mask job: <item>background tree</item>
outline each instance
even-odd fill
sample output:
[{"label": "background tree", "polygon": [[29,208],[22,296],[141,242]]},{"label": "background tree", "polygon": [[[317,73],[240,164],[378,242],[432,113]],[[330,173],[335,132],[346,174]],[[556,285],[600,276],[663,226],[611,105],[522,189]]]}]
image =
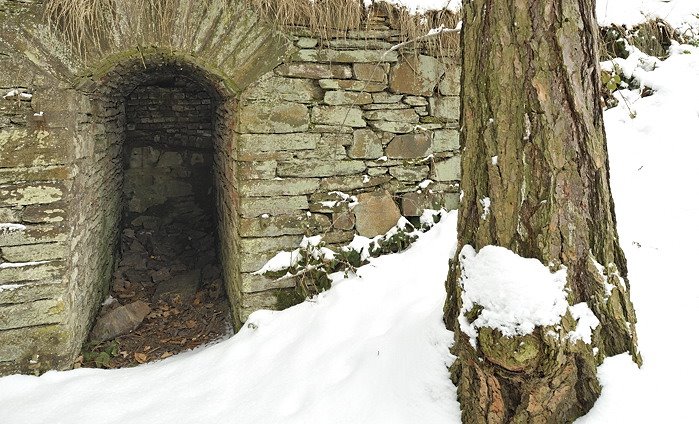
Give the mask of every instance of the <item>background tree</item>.
[{"label": "background tree", "polygon": [[[479,339],[475,349],[457,326],[461,305],[458,259],[453,260],[447,285],[448,298],[445,307],[446,326],[455,331],[454,353],[459,357],[451,369],[463,410],[462,422],[489,423],[569,422],[590,410],[600,391],[595,369],[604,357],[629,351],[640,366],[641,359],[636,345],[635,315],[626,283],[627,265],[618,241],[613,200],[610,193],[606,138],[603,125],[598,57],[598,33],[594,0],[464,0],[462,103],[462,200],[458,227],[459,250],[468,243],[477,250],[487,245],[501,245],[525,257],[537,258],[545,264],[568,267],[569,304],[586,302],[601,322],[593,334],[592,345],[551,336],[550,329],[539,328],[531,335],[506,339],[495,329]],[[536,347],[536,357],[520,363],[514,351],[525,343]],[[576,327],[569,314],[563,318],[559,333]],[[484,213],[484,198],[490,198],[490,213]],[[605,264],[602,272],[596,264]]]}]

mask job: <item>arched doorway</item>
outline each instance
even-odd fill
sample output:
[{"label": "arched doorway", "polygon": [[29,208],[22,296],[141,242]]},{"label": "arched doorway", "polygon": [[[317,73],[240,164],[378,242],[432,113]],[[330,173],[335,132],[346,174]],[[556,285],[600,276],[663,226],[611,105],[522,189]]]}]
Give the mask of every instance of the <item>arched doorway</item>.
[{"label": "arched doorway", "polygon": [[[104,351],[107,339],[111,350],[122,352],[111,359],[111,366],[129,365],[163,357],[224,337],[231,327],[231,306],[236,297],[231,291],[237,282],[236,198],[233,132],[234,99],[216,77],[183,60],[156,55],[122,63],[102,77],[93,97],[94,120],[101,123],[95,138],[111,147],[110,154],[96,157],[102,178],[94,178],[92,184],[104,184],[103,195],[111,197],[95,213],[104,215],[102,225],[114,224],[116,231],[110,232],[114,272],[110,282],[108,300],[99,311],[86,348],[95,352]],[[127,329],[138,326],[132,333]],[[123,335],[113,334],[125,330]]]}]

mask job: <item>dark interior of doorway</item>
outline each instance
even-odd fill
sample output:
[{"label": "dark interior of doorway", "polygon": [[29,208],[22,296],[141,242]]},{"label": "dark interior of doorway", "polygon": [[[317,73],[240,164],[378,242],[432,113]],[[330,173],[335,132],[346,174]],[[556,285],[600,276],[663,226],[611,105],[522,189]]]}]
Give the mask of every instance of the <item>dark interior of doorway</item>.
[{"label": "dark interior of doorway", "polygon": [[[147,76],[124,100],[123,139],[123,211],[121,241],[121,258],[116,267],[108,301],[104,304],[80,359],[81,365],[113,368],[134,365],[160,359],[221,339],[231,333],[229,304],[223,286],[218,252],[214,176],[214,148],[218,95],[199,82],[177,73],[161,71]],[[107,332],[113,327],[134,329],[115,337]]]}]

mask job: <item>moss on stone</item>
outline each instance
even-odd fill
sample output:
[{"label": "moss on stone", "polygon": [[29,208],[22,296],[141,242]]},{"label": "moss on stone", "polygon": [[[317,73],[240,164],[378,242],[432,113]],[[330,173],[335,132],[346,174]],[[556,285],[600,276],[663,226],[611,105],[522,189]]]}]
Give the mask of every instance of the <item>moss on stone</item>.
[{"label": "moss on stone", "polygon": [[279,289],[274,292],[274,296],[276,297],[276,306],[278,310],[283,310],[301,303],[305,300],[305,297],[298,292],[295,288],[289,288],[287,289]]}]

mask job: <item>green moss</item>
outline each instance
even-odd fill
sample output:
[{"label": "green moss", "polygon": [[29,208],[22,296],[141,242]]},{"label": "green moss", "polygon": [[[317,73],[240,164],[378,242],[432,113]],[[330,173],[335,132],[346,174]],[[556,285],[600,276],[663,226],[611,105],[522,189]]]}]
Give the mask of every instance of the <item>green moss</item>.
[{"label": "green moss", "polygon": [[301,303],[305,300],[305,297],[298,292],[295,288],[290,288],[288,289],[279,289],[274,292],[274,296],[276,297],[276,307],[279,311]]},{"label": "green moss", "polygon": [[497,330],[489,328],[481,328],[479,332],[479,344],[484,354],[489,361],[511,371],[518,372],[533,368],[538,363],[540,354],[542,351],[541,341],[533,334],[522,336],[508,337],[504,336]]},{"label": "green moss", "polygon": [[137,46],[131,48],[108,55],[109,56],[99,58],[98,62],[80,74],[75,81],[76,86],[80,81],[86,77],[91,77],[91,79],[97,81],[108,76],[118,65],[133,62],[141,62],[148,64],[153,62],[166,63],[187,63],[203,71],[209,81],[212,85],[221,86],[233,95],[238,94],[241,90],[232,79],[227,76],[227,73],[222,71],[218,67],[202,58],[183,52],[152,46],[145,47],[141,46]]},{"label": "green moss", "polygon": [[446,124],[447,120],[446,119],[432,116],[425,116],[420,118],[420,122],[424,124]]}]

